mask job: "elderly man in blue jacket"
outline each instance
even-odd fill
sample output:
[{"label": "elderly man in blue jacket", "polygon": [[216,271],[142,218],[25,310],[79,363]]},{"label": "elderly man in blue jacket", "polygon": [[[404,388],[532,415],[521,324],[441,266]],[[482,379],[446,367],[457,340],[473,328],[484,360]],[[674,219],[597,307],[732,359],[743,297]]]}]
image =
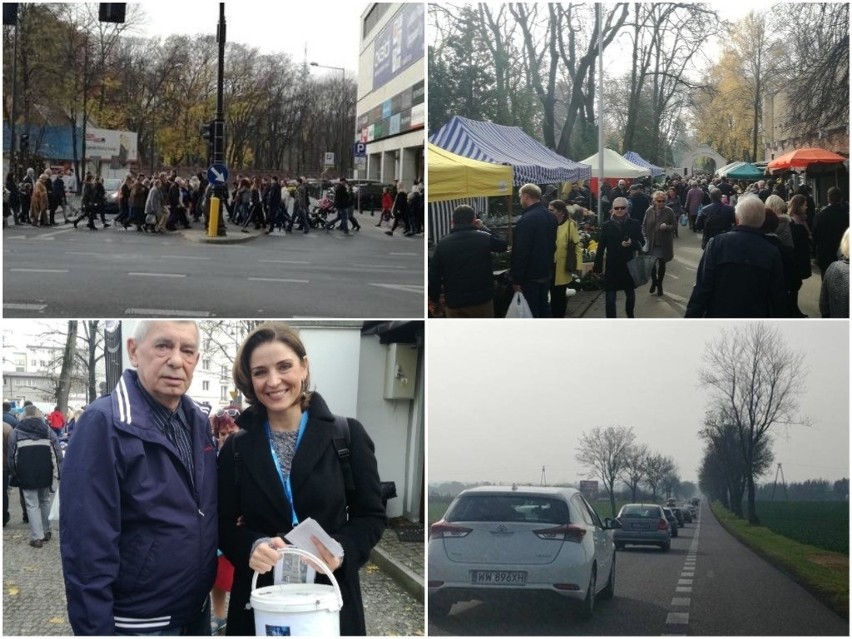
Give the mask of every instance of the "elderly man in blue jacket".
[{"label": "elderly man in blue jacket", "polygon": [[511,256],[511,266],[510,275],[514,290],[522,292],[534,317],[550,317],[550,310],[548,296],[553,275],[554,258],[558,223],[541,201],[541,190],[536,184],[525,184],[518,191],[523,212],[515,227]]},{"label": "elderly man in blue jacket", "polygon": [[142,321],[126,344],[134,370],[125,371],[113,392],[86,407],[66,452],[60,491],[62,502],[60,521],[62,559],[70,623],[76,635],[210,635],[210,614],[208,596],[215,579],[217,560],[217,475],[216,454],[206,417],[186,394],[199,358],[199,330],[194,321]]}]

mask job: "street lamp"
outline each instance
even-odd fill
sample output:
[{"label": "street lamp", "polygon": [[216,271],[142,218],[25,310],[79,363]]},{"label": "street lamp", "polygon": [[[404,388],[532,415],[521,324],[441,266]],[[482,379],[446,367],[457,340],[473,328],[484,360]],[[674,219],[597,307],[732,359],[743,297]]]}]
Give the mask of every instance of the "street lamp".
[{"label": "street lamp", "polygon": [[[340,159],[340,177],[345,177],[344,172],[344,167],[343,156],[346,151],[345,136],[345,114],[343,108],[341,108],[341,145],[339,149]],[[315,67],[341,71],[342,75],[342,81],[341,90],[345,90],[345,80],[346,70],[342,67],[323,65],[316,62],[310,62],[309,65]]]}]

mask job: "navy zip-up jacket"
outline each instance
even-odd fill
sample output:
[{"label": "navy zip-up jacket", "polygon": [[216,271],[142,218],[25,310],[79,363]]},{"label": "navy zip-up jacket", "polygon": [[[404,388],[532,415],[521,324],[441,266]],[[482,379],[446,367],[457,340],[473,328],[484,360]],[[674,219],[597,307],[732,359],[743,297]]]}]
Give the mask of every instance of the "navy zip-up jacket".
[{"label": "navy zip-up jacket", "polygon": [[66,451],[60,490],[61,553],[71,627],[76,635],[114,635],[118,630],[143,633],[176,628],[198,618],[215,579],[217,560],[217,461],[208,421],[189,397],[181,397],[182,408],[191,427],[194,474],[191,478],[176,449],[149,417],[148,406],[137,385],[137,372],[126,370],[112,394],[94,401],[81,416]]}]

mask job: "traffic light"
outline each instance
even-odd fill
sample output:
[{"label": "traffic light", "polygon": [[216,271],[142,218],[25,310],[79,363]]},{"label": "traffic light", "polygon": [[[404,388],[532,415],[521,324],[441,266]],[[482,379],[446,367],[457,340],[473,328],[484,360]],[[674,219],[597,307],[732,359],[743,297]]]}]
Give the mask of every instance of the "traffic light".
[{"label": "traffic light", "polygon": [[124,23],[125,21],[126,3],[99,3],[99,22],[118,23]]},{"label": "traffic light", "polygon": [[208,163],[211,163],[213,158],[214,153],[215,131],[215,119],[205,124],[200,125],[199,128],[201,137],[207,142]]},{"label": "traffic light", "polygon": [[2,6],[3,12],[3,20],[2,24],[5,26],[17,26],[18,3],[6,3],[4,2]]},{"label": "traffic light", "polygon": [[19,143],[19,149],[22,153],[28,151],[29,145],[29,134],[24,133],[20,134]]}]

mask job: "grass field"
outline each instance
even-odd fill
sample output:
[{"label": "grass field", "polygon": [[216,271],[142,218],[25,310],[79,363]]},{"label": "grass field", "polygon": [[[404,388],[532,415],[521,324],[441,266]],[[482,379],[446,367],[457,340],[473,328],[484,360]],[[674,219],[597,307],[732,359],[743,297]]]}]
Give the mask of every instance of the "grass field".
[{"label": "grass field", "polygon": [[760,501],[755,504],[761,524],[776,533],[797,541],[831,551],[849,555],[849,505],[845,502],[764,502]]}]

